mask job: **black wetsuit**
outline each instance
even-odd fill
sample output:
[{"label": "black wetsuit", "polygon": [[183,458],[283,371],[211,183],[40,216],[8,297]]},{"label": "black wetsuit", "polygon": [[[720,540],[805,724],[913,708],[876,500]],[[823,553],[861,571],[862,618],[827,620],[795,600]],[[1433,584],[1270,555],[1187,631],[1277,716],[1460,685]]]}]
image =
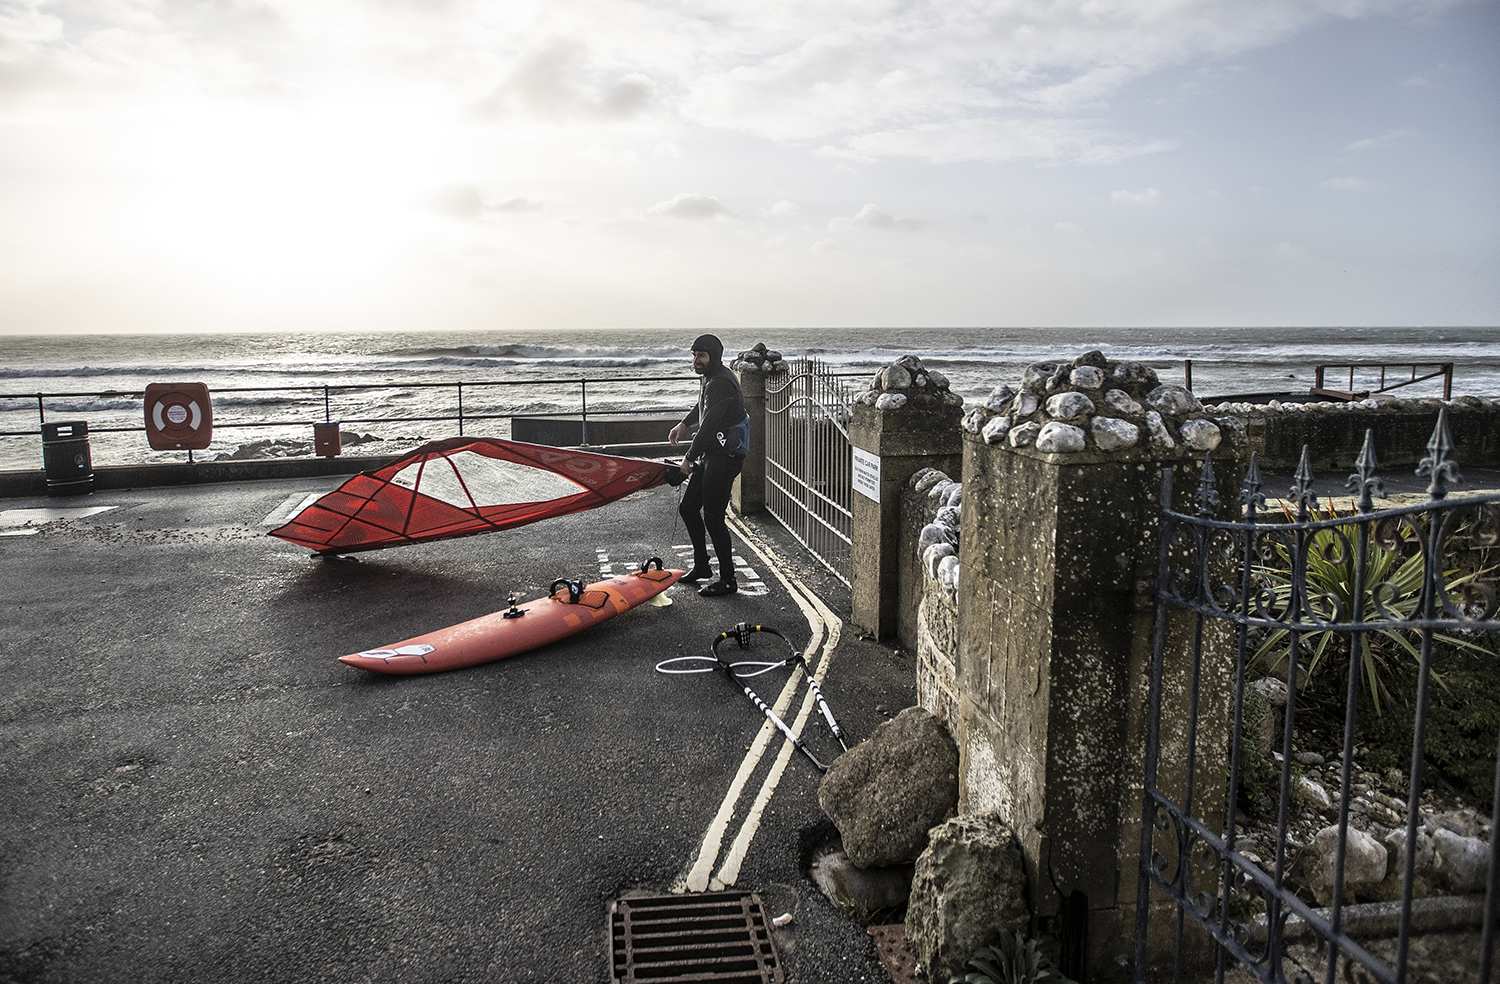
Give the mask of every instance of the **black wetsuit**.
[{"label": "black wetsuit", "polygon": [[711,567],[705,534],[711,539],[718,559],[721,581],[734,582],[732,547],[725,515],[734,481],[741,471],[746,451],[744,444],[747,416],[737,375],[720,362],[711,363],[701,380],[699,401],[682,420],[681,425],[685,431],[697,425],[697,431],[685,456],[695,462],[680,504],[680,512],[694,548],[694,571],[705,572]]}]

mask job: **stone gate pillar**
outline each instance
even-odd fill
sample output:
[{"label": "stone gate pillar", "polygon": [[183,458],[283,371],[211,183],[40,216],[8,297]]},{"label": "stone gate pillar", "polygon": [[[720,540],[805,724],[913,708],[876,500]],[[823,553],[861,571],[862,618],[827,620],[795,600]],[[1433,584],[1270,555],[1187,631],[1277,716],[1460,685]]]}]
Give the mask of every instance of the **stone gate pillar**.
[{"label": "stone gate pillar", "polygon": [[768,351],[764,343],[758,343],[755,347],[740,354],[731,365],[739,378],[745,406],[749,419],[749,447],[743,467],[732,488],[731,503],[737,514],[745,515],[763,512],[765,507],[766,465],[766,378],[786,371],[780,352]]},{"label": "stone gate pillar", "polygon": [[[1128,979],[1135,911],[1145,737],[1161,466],[1179,466],[1176,509],[1195,512],[1192,498],[1205,449],[1220,445],[1223,433],[1185,388],[1160,385],[1146,366],[1108,363],[1096,352],[1070,364],[1031,367],[1015,394],[1005,387],[964,417],[963,482],[958,588],[957,737],[961,750],[960,813],[996,813],[1017,835],[1025,861],[1033,910],[1044,933],[1059,938],[1074,963],[1061,969],[1092,983]],[[1208,628],[1199,704],[1195,814],[1223,825],[1233,655],[1226,624]],[[1185,707],[1193,665],[1191,619],[1169,626],[1164,690],[1174,704]],[[1162,724],[1162,785],[1168,789],[1186,754],[1186,714]],[[1214,457],[1227,519],[1244,467],[1235,467],[1229,442]]]},{"label": "stone gate pillar", "polygon": [[854,403],[849,433],[854,455],[854,488],[851,505],[851,622],[859,630],[881,639],[893,636],[897,630],[899,595],[899,564],[901,491],[910,477],[922,468],[934,468],[956,474],[962,461],[960,423],[962,399],[949,392],[947,380],[939,373],[928,371],[916,356],[906,356],[877,375],[873,387]]}]

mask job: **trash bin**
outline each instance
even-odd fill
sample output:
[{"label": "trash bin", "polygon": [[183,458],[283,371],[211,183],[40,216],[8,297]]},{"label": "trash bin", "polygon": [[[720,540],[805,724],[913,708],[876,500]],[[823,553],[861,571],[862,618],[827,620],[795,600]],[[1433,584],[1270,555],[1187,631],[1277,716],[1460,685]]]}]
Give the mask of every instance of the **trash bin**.
[{"label": "trash bin", "polygon": [[314,422],[315,452],[318,456],[331,457],[341,455],[341,436],[338,422]]},{"label": "trash bin", "polygon": [[52,496],[68,496],[92,492],[93,476],[87,422],[83,421],[42,423],[43,455],[48,494]]}]

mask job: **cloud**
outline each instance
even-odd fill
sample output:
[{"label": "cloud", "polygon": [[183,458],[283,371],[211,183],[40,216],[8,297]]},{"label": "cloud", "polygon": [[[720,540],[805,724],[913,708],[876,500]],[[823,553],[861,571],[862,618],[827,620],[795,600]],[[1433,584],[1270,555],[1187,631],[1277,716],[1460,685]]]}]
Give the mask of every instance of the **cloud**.
[{"label": "cloud", "polygon": [[480,219],[484,209],[484,202],[479,188],[472,184],[447,184],[432,189],[420,200],[419,205],[427,211],[450,218],[467,221]]},{"label": "cloud", "polygon": [[679,159],[683,157],[683,152],[675,142],[668,140],[657,144],[653,149],[653,155],[661,157],[667,157],[675,159]]},{"label": "cloud", "polygon": [[1368,191],[1376,187],[1376,182],[1355,177],[1328,178],[1319,185],[1326,189],[1358,193]]},{"label": "cloud", "polygon": [[1393,145],[1406,137],[1413,135],[1413,131],[1405,130],[1394,130],[1380,137],[1362,139],[1351,142],[1344,148],[1348,152],[1356,152],[1382,148]]},{"label": "cloud", "polygon": [[871,202],[863,207],[854,217],[838,217],[828,223],[829,232],[835,232],[841,229],[855,226],[878,231],[918,231],[925,225],[922,221],[906,218],[897,218]]},{"label": "cloud", "polygon": [[480,5],[448,0],[315,4],[300,0],[239,0],[209,4],[141,3],[31,3],[0,3],[0,101],[25,101],[69,85],[105,102],[140,86],[163,92],[295,92],[320,89],[332,77],[347,91],[418,91],[439,105],[468,105],[478,119],[590,124],[661,119],[738,132],[861,161],[891,159],[1107,164],[1175,147],[1168,137],[1122,132],[1099,121],[1124,86],[1166,68],[1226,58],[1281,41],[1322,22],[1373,16],[1423,16],[1459,0],[1258,0],[1254,3],[1118,0],[1109,3],[969,0],[834,0],[820,4],[641,4],[625,0],[585,0],[563,4]]},{"label": "cloud", "polygon": [[775,203],[767,209],[761,209],[763,215],[776,218],[789,218],[800,213],[799,206],[787,200],[782,200]]},{"label": "cloud", "polygon": [[955,120],[924,124],[914,127],[849,137],[841,146],[829,144],[820,148],[818,154],[867,162],[887,158],[914,158],[934,163],[1032,161],[1051,164],[1070,163],[1105,166],[1144,154],[1157,153],[1175,148],[1175,140],[1143,140],[1112,133],[1091,124],[1055,119],[1011,119],[1007,120]]},{"label": "cloud", "polygon": [[1404,81],[1403,85],[1407,87],[1428,88],[1440,85],[1439,78],[1448,75],[1453,71],[1452,67],[1445,63],[1439,63],[1428,70],[1411,76]]},{"label": "cloud", "polygon": [[1161,192],[1154,187],[1138,192],[1133,192],[1125,190],[1116,190],[1111,195],[1111,200],[1140,204],[1150,203],[1161,197]]},{"label": "cloud", "polygon": [[489,207],[488,211],[503,213],[522,213],[540,211],[545,207],[541,202],[525,197],[511,197]]},{"label": "cloud", "polygon": [[658,203],[647,210],[648,215],[694,220],[727,219],[735,219],[739,216],[715,197],[697,193],[680,193],[670,200]]},{"label": "cloud", "polygon": [[655,83],[645,74],[634,71],[612,81],[600,81],[593,78],[597,73],[590,65],[590,49],[583,41],[567,38],[549,38],[520,57],[503,82],[472,105],[473,114],[479,117],[517,115],[553,122],[583,119],[606,120],[625,120],[641,115],[650,107],[656,91]]}]

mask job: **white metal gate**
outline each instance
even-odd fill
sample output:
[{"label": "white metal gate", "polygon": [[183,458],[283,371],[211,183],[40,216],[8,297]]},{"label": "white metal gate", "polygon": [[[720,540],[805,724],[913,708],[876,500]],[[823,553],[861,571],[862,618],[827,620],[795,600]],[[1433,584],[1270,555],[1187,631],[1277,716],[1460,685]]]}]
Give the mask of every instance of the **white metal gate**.
[{"label": "white metal gate", "polygon": [[766,509],[846,586],[849,582],[852,472],[852,452],[848,432],[850,395],[845,384],[824,364],[814,360],[796,360],[788,373],[768,378],[766,393]]}]

